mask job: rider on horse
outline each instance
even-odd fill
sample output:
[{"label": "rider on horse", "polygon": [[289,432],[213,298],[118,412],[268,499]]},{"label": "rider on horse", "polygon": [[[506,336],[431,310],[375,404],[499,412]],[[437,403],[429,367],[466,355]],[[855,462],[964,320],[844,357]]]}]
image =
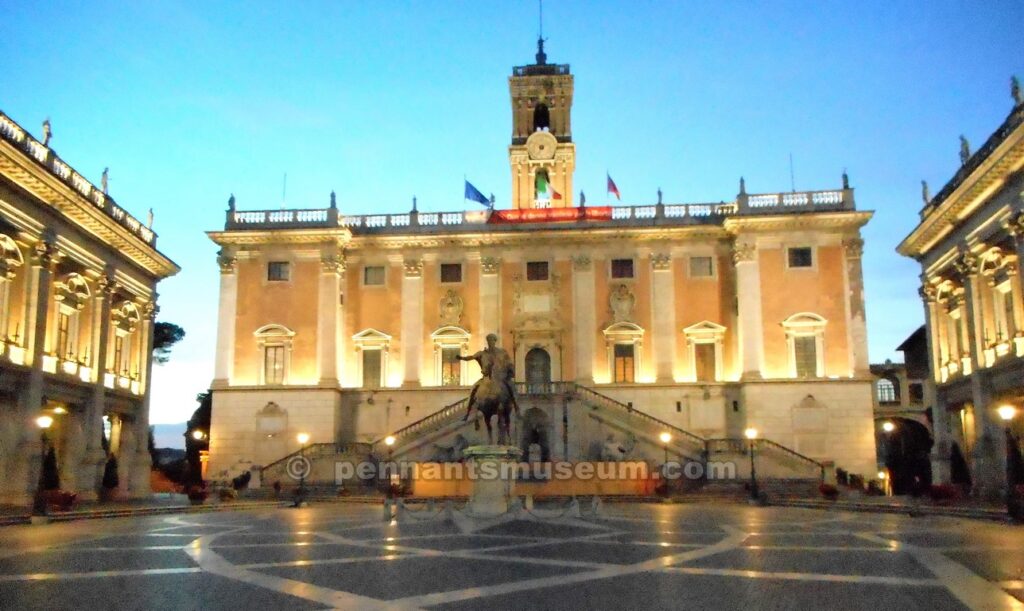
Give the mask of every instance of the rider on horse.
[{"label": "rider on horse", "polygon": [[477,361],[481,369],[482,377],[473,386],[468,403],[465,420],[469,419],[475,405],[475,398],[479,388],[484,381],[488,379],[504,384],[511,399],[511,404],[518,416],[519,411],[515,398],[513,379],[514,375],[514,366],[507,351],[497,346],[498,337],[494,333],[486,335],[487,348],[469,356],[457,356],[460,361]]}]

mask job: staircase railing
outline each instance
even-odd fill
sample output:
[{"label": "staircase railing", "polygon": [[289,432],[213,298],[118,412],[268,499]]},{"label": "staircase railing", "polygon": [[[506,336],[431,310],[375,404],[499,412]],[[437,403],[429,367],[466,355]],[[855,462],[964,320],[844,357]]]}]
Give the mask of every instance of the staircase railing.
[{"label": "staircase railing", "polygon": [[706,455],[706,440],[702,437],[678,427],[637,409],[628,404],[623,403],[587,387],[574,383],[576,394],[585,402],[623,412],[628,418],[642,421],[661,432],[666,432],[672,435],[672,441],[693,446],[702,456]]},{"label": "staircase railing", "polygon": [[[408,440],[437,429],[456,421],[460,416],[464,415],[468,401],[467,397],[446,406],[408,425],[388,434],[372,443],[373,452],[383,452],[389,449],[396,450]],[[395,438],[390,448],[386,445],[385,440],[389,436]]]},{"label": "staircase railing", "polygon": [[[753,441],[756,451],[763,454],[779,454],[815,472],[820,479],[824,479],[826,466],[818,461],[771,440],[759,438]],[[731,438],[716,438],[707,440],[708,456],[712,458],[715,454],[726,453],[748,455],[751,441],[745,439]]]},{"label": "staircase railing", "polygon": [[309,459],[313,459],[324,455],[345,454],[369,454],[371,449],[371,445],[364,443],[357,443],[341,444],[329,443],[318,443],[310,444],[291,453],[266,465],[261,467],[261,472],[268,470],[286,462],[296,456],[301,455]]}]

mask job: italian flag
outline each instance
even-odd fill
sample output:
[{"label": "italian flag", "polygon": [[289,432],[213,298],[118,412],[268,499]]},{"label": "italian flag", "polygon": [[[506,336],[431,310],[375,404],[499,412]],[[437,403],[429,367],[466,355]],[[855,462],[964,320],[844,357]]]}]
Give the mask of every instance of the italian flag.
[{"label": "italian flag", "polygon": [[536,186],[537,192],[536,196],[537,200],[562,200],[562,195],[555,190],[545,174],[538,174],[536,182]]}]

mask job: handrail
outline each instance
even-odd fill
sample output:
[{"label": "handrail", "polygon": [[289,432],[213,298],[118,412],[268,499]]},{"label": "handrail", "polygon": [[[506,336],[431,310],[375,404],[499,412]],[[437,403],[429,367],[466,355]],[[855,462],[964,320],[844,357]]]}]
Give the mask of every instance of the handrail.
[{"label": "handrail", "polygon": [[296,456],[300,455],[314,457],[322,453],[322,450],[329,447],[332,448],[332,453],[345,453],[345,449],[356,448],[370,450],[370,445],[363,443],[353,443],[343,444],[328,442],[320,442],[307,445],[291,453],[260,468],[261,472],[271,468]]},{"label": "handrail", "polygon": [[767,439],[758,439],[757,441],[759,446],[763,446],[770,447],[801,460],[809,463],[818,468],[823,478],[825,471],[825,465],[822,463],[816,460],[771,440]]},{"label": "handrail", "polygon": [[585,386],[579,384],[575,384],[576,391],[587,396],[596,398],[625,411],[632,416],[637,416],[641,419],[646,420],[672,432],[694,444],[701,446],[702,450],[706,450],[706,442],[705,438],[680,428],[635,408],[627,404],[622,403],[614,399]]},{"label": "handrail", "polygon": [[[823,479],[825,471],[825,465],[818,461],[769,439],[757,438],[754,442],[756,448],[761,451],[772,450],[780,452],[808,464],[818,470]],[[739,453],[746,454],[749,448],[750,440],[737,438],[713,438],[707,440],[709,450],[709,454],[714,450],[716,445],[723,444],[729,446],[728,450]]]},{"label": "handrail", "polygon": [[453,420],[452,416],[461,413],[469,399],[463,398],[436,411],[408,425],[386,435],[373,442],[371,445],[374,449],[385,442],[383,441],[389,436],[394,437],[395,441],[393,448],[397,446],[398,442],[412,433],[422,429],[426,426],[432,424],[441,425],[447,421]]}]

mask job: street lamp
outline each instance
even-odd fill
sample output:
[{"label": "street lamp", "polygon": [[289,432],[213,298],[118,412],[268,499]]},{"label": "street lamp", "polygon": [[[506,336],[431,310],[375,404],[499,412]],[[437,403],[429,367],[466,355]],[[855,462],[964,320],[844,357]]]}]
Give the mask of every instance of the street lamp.
[{"label": "street lamp", "polygon": [[1016,497],[1014,487],[1017,481],[1016,464],[1013,450],[1016,442],[1011,429],[1011,422],[1017,414],[1017,409],[1011,405],[1001,405],[996,410],[999,417],[1005,424],[1006,448],[1006,476],[1007,486],[1006,497],[1007,511],[1011,518],[1017,519],[1022,512]]},{"label": "street lamp", "polygon": [[755,441],[758,435],[757,429],[753,428],[747,428],[744,432],[744,436],[748,439],[750,459],[750,485],[751,501],[759,501],[759,492],[756,478],[755,463]]},{"label": "street lamp", "polygon": [[302,472],[300,476],[300,482],[299,486],[300,494],[305,492],[304,486],[306,473],[305,458],[304,453],[305,447],[310,438],[309,434],[303,432],[297,435],[297,440],[300,444],[300,456],[303,460],[302,468]]},{"label": "street lamp", "polygon": [[891,421],[886,421],[882,423],[882,430],[886,433],[891,433],[896,429],[895,424]]},{"label": "street lamp", "polygon": [[197,429],[192,432],[192,436],[194,440],[199,441],[204,440],[202,439],[206,436],[205,435],[202,431]]},{"label": "street lamp", "polygon": [[44,486],[46,454],[48,440],[46,432],[52,425],[54,420],[51,416],[45,415],[40,415],[35,421],[40,430],[41,436],[40,469],[36,492],[33,503],[33,514],[37,516],[45,516],[47,512],[46,501],[44,495]]},{"label": "street lamp", "polygon": [[668,432],[663,432],[658,436],[663,445],[664,451],[664,463],[667,465],[669,459],[668,452],[668,443],[671,441],[672,437]]}]

